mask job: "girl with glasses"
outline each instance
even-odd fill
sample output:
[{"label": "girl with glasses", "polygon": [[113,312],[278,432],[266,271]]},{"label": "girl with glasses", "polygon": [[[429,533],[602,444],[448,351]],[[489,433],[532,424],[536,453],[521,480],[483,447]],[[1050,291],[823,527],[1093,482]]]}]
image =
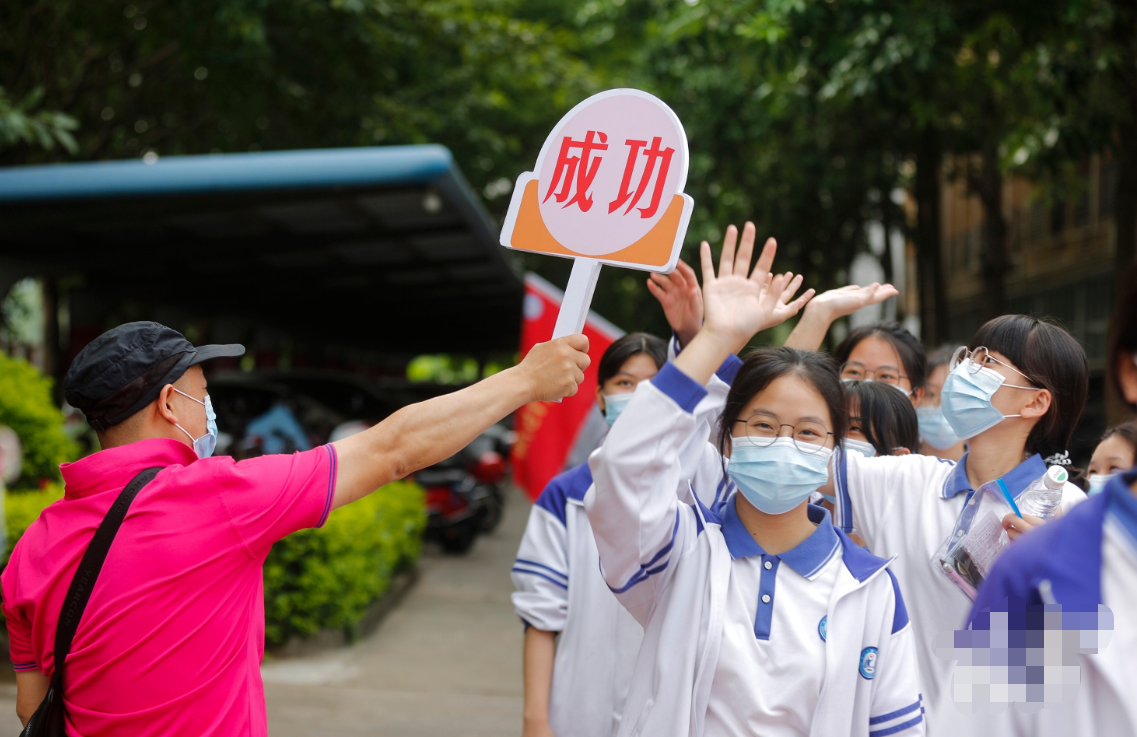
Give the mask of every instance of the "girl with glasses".
[{"label": "girl with glasses", "polygon": [[[844,381],[871,381],[886,384],[898,389],[916,406],[923,396],[927,370],[927,361],[923,345],[907,330],[896,322],[881,322],[852,330],[836,348],[833,355]],[[888,284],[874,284],[867,287],[850,286],[825,292],[810,301],[797,325],[786,342],[787,346],[809,350],[817,350],[833,322],[866,306],[879,303],[898,294],[896,289]]]},{"label": "girl with glasses", "polygon": [[[1016,737],[1089,737],[1137,734],[1137,701],[1133,697],[1133,686],[1137,673],[1137,466],[1111,477],[1103,490],[1062,518],[1041,528],[1011,547],[994,565],[975,602],[967,624],[975,631],[993,629],[994,612],[1006,612],[1012,596],[1033,608],[1033,612],[1061,607],[1063,622],[1078,621],[1083,641],[1102,646],[1063,654],[1063,664],[1077,668],[1080,685],[1059,704],[1045,704],[1047,708],[1028,713],[1015,707],[987,717],[988,733]],[[1121,282],[1121,291],[1113,317],[1106,367],[1113,387],[1131,411],[1137,410],[1137,267],[1132,268]],[[1039,641],[1046,633],[1037,630],[1008,634],[1020,641]],[[1028,616],[1019,620],[1027,627],[1043,618]],[[1109,618],[1098,615],[1104,605],[1113,613]],[[1053,700],[1051,686],[1045,685],[1047,700]]]},{"label": "girl with glasses", "polygon": [[646,631],[632,677],[618,735],[721,737],[759,734],[769,737],[816,735],[925,734],[911,628],[890,564],[862,550],[831,524],[828,512],[806,501],[827,480],[829,460],[846,435],[846,395],[836,371],[825,357],[788,348],[760,349],[749,355],[733,379],[714,447],[707,445],[703,464],[717,466],[739,489],[715,510],[695,498],[684,504],[674,492],[684,473],[677,455],[696,426],[695,410],[715,370],[755,334],[797,313],[808,294],[790,303],[801,278],[768,275],[776,246],[769,240],[755,269],[750,271],[755,229],[748,222],[736,255],[737,229],[729,227],[717,276],[706,243],[701,246],[706,323],[688,346],[653,379],[641,386],[602,446],[589,460],[595,484],[584,499],[607,585]]},{"label": "girl with glasses", "polygon": [[[968,346],[956,351],[941,393],[942,411],[956,434],[968,443],[969,450],[956,462],[920,455],[868,458],[852,452],[836,457],[829,495],[835,497],[835,524],[847,533],[857,533],[875,554],[896,558],[893,568],[908,596],[930,729],[937,734],[983,734],[983,722],[960,713],[953,702],[950,686],[953,662],[937,657],[933,644],[937,634],[959,629],[971,604],[966,595],[933,571],[929,562],[951,529],[964,506],[982,484],[1001,478],[1015,497],[1048,470],[1043,458],[1064,452],[1086,400],[1089,370],[1083,348],[1062,327],[1028,316],[1008,314],[983,325]],[[1039,518],[1008,515],[1002,522],[1012,540],[1042,522]],[[1063,491],[1060,514],[1085,498],[1081,490],[1068,482]]]}]

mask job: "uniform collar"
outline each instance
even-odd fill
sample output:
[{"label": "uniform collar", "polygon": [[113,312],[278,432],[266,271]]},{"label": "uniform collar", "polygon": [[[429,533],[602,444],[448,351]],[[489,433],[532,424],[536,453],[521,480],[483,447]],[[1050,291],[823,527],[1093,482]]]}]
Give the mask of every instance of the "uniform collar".
[{"label": "uniform collar", "polygon": [[[841,542],[832,526],[828,510],[808,504],[807,511],[809,520],[817,525],[815,531],[797,546],[776,556],[771,556],[784,562],[800,575],[812,580],[836,552]],[[736,495],[725,503],[722,510],[722,532],[732,559],[767,555],[736,515]]]},{"label": "uniform collar", "polygon": [[65,498],[76,499],[113,489],[122,489],[139,471],[151,467],[186,466],[198,460],[196,454],[187,444],[171,439],[164,438],[144,440],[98,452],[71,463],[65,463],[60,466],[65,486]]},{"label": "uniform collar", "polygon": [[[1032,482],[1046,473],[1047,467],[1040,455],[1035,454],[1018,465],[1002,477],[1005,484],[1012,495],[1017,498]],[[966,461],[969,453],[964,453],[945,481],[941,494],[942,498],[949,499],[962,492],[973,492],[966,470]]]}]

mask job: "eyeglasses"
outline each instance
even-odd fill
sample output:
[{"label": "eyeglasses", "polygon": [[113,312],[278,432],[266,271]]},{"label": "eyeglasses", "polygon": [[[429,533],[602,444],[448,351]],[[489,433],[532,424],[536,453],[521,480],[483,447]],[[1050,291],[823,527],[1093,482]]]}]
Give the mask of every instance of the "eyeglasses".
[{"label": "eyeglasses", "polygon": [[[964,346],[960,346],[953,355],[950,364],[950,370],[954,371],[964,361],[968,361],[967,370],[969,374],[976,374],[989,363],[996,363],[1018,374],[1031,383],[1038,383],[1017,369],[991,355],[987,347],[978,347],[973,351]],[[1040,387],[1015,385],[1004,383],[1003,386],[1032,390],[1036,390]]]},{"label": "eyeglasses", "polygon": [[875,381],[888,384],[899,385],[900,381],[909,377],[902,375],[899,368],[887,365],[879,367],[874,371],[868,371],[863,363],[850,361],[840,365],[840,378],[858,381]]},{"label": "eyeglasses", "polygon": [[735,424],[745,424],[745,437],[748,442],[759,447],[765,447],[773,444],[776,439],[782,435],[782,428],[791,428],[790,436],[799,451],[809,454],[818,452],[828,444],[828,437],[833,435],[823,424],[805,420],[794,425],[778,422],[777,418],[765,413],[757,413],[745,420],[736,420]]}]

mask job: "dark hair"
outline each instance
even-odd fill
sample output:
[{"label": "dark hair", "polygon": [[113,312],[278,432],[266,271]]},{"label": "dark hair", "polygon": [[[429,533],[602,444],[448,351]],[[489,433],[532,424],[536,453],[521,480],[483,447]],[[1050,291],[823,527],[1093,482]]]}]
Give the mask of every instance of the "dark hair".
[{"label": "dark hair", "polygon": [[605,351],[599,363],[598,370],[598,384],[602,387],[606,381],[616,375],[627,360],[639,354],[647,354],[655,363],[658,370],[667,362],[667,345],[663,340],[653,335],[642,333],[631,333],[623,336],[611,344]]},{"label": "dark hair", "polygon": [[1107,430],[1101,438],[1102,442],[1116,435],[1119,436],[1128,443],[1132,451],[1137,455],[1137,420],[1132,420],[1115,426]]},{"label": "dark hair", "polygon": [[897,352],[903,365],[901,368],[905,371],[913,391],[925,385],[928,370],[925,350],[922,344],[911,333],[897,322],[883,322],[854,329],[837,347],[834,352],[834,357],[839,367],[847,362],[851,354],[858,344],[869,337],[878,337],[890,343]]},{"label": "dark hair", "polygon": [[[1106,372],[1111,379],[1120,397],[1125,401],[1117,372],[1117,368],[1125,353],[1130,354],[1137,352],[1137,263],[1129,271],[1123,282],[1115,309],[1112,315]],[[1137,405],[1129,404],[1130,408],[1137,409]]]},{"label": "dark hair", "polygon": [[1053,398],[1050,408],[1031,431],[1026,443],[1026,452],[1040,454],[1045,458],[1053,454],[1064,452],[1083,411],[1088,391],[1089,370],[1087,357],[1081,345],[1066,331],[1055,323],[1024,315],[1005,315],[989,321],[982,326],[971,341],[969,348],[985,347],[1003,354],[1033,383],[1050,391]]},{"label": "dark hair", "polygon": [[856,405],[862,430],[879,455],[892,455],[895,448],[903,447],[916,453],[921,445],[916,412],[912,403],[904,394],[892,387],[878,382],[854,381],[844,383],[851,405]]},{"label": "dark hair", "polygon": [[754,396],[766,389],[773,380],[787,375],[796,375],[814,387],[826,403],[831,418],[835,447],[845,439],[847,428],[847,396],[834,365],[828,357],[820,353],[784,347],[756,349],[746,357],[731,386],[719,423],[718,446],[721,455],[725,456],[727,440],[735,420]]}]

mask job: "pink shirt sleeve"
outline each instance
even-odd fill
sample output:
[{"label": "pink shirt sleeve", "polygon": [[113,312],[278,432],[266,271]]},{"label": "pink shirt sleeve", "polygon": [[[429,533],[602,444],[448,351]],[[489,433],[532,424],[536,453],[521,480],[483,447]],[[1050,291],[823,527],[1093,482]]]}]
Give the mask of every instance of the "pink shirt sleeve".
[{"label": "pink shirt sleeve", "polygon": [[289,455],[272,455],[219,465],[216,472],[220,493],[234,527],[251,556],[258,558],[266,556],[273,543],[300,529],[323,526],[330,511],[335,489],[337,462],[336,452],[330,444]]},{"label": "pink shirt sleeve", "polygon": [[18,672],[32,671],[39,669],[32,647],[32,631],[31,624],[24,616],[22,609],[15,607],[9,608],[6,596],[3,608],[10,644],[10,657],[14,670]]}]

